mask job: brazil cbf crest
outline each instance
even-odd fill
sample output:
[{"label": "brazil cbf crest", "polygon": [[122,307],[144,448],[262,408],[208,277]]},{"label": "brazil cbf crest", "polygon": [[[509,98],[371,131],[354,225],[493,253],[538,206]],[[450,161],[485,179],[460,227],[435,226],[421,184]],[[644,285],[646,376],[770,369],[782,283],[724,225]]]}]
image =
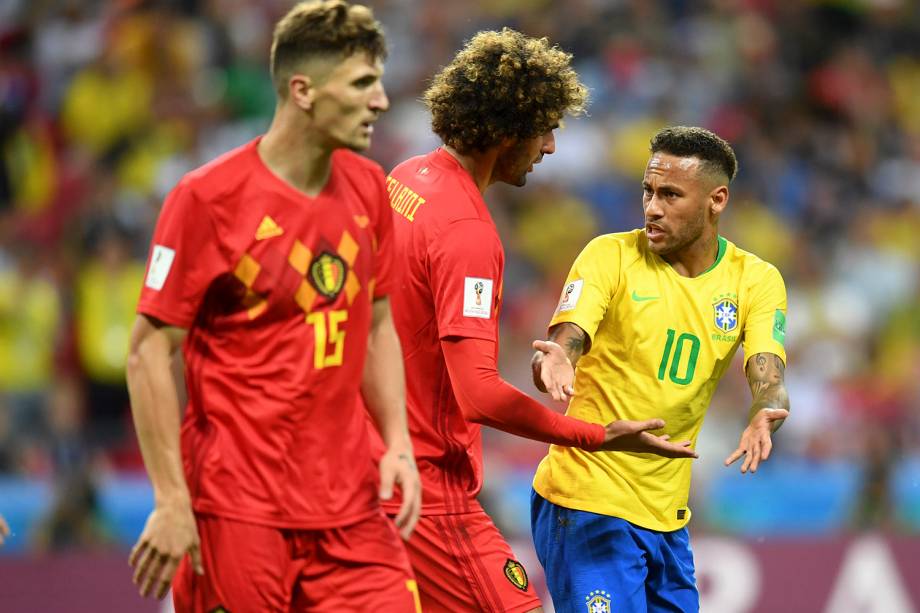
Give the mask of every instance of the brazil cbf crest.
[{"label": "brazil cbf crest", "polygon": [[738,304],[734,299],[725,297],[720,299],[714,303],[714,323],[717,328],[724,333],[730,332],[736,329],[738,324]]},{"label": "brazil cbf crest", "polygon": [[585,597],[585,601],[588,613],[612,613],[610,594],[603,590],[593,590]]}]

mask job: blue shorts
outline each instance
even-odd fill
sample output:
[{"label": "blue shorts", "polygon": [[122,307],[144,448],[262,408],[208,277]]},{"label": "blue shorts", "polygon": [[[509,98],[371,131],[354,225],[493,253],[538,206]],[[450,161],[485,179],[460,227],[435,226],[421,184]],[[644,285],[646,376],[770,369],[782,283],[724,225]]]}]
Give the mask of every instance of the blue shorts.
[{"label": "blue shorts", "polygon": [[660,532],[639,527],[619,518],[561,507],[549,502],[533,491],[531,502],[532,531],[536,552],[545,570],[548,587],[557,613],[608,613],[626,611],[633,613],[657,612],[694,613],[699,611],[699,595],[696,587],[693,558],[687,528],[671,532]]}]

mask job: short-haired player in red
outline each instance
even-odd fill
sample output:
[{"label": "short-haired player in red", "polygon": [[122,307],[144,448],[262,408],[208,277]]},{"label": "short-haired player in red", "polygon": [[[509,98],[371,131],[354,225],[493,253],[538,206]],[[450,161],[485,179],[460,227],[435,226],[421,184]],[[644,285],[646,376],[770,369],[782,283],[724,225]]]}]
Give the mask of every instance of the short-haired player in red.
[{"label": "short-haired player in red", "polygon": [[[534,164],[555,150],[553,132],[565,114],[582,112],[587,93],[570,64],[571,56],[546,42],[506,29],[478,33],[434,79],[424,98],[432,114],[433,128],[445,146],[400,164],[386,180],[394,213],[394,236],[402,275],[400,287],[392,295],[394,317],[406,360],[409,422],[425,493],[421,520],[407,546],[418,581],[423,609],[429,612],[520,612],[540,610],[540,602],[521,564],[476,499],[483,483],[480,423],[531,439],[594,450],[634,450],[682,457],[693,456],[692,450],[646,431],[663,426],[662,420],[592,424],[557,414],[502,380],[497,372],[498,326],[504,257],[503,248],[482,193],[496,181],[522,186]],[[546,360],[567,360],[559,345],[540,341],[534,345],[547,352]],[[546,385],[557,397],[570,392],[547,380]],[[384,506],[393,514],[399,509],[392,500]]]},{"label": "short-haired player in red", "polygon": [[[156,229],[129,354],[128,380],[137,431],[156,502],[130,558],[141,594],[164,596],[172,582],[177,612],[377,611],[416,612],[417,590],[399,532],[407,539],[418,517],[420,488],[406,422],[404,375],[387,295],[393,290],[392,219],[382,169],[355,153],[368,147],[374,122],[389,104],[380,79],[386,47],[380,27],[367,7],[329,0],[298,4],[275,27],[270,70],[279,97],[272,125],[261,137],[186,175],[165,201]],[[386,446],[378,481],[358,392],[362,393]],[[170,370],[171,356],[183,347],[189,401],[182,421]],[[379,501],[391,496],[396,484],[405,499],[394,524],[383,512]]]}]

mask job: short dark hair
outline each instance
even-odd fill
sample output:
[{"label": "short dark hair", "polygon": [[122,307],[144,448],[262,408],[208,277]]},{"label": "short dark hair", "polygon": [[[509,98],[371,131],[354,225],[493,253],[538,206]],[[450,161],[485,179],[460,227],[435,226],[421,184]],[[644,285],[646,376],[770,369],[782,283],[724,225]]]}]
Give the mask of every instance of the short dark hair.
[{"label": "short dark hair", "polygon": [[298,68],[298,64],[311,57],[340,55],[344,58],[362,50],[374,59],[386,59],[386,44],[381,25],[375,19],[371,10],[363,5],[352,5],[342,0],[313,0],[297,4],[283,17],[279,20],[274,29],[270,63],[272,79],[277,92],[282,98],[287,96],[287,81]]},{"label": "short dark hair", "polygon": [[654,135],[650,142],[650,153],[666,153],[681,157],[698,157],[710,172],[717,172],[723,174],[730,184],[737,172],[738,164],[734,151],[729,143],[704,127],[673,126],[662,129]]},{"label": "short dark hair", "polygon": [[486,150],[508,138],[523,140],[545,134],[558,126],[565,114],[577,115],[584,112],[587,99],[587,90],[571,65],[572,55],[550,44],[546,38],[533,38],[509,28],[499,31],[481,31],[471,38],[450,63],[435,76],[422,99],[432,114],[432,129],[445,143],[463,154]]}]

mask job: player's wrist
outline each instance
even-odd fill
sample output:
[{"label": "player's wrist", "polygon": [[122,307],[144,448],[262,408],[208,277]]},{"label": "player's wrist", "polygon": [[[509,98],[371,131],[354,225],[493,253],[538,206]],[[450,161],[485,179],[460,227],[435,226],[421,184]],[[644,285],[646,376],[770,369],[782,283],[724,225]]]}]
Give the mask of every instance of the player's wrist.
[{"label": "player's wrist", "polygon": [[172,495],[156,496],[154,498],[155,508],[164,511],[181,513],[190,512],[192,508],[191,498],[187,495],[183,496],[178,494],[170,494]]},{"label": "player's wrist", "polygon": [[387,445],[387,453],[397,456],[406,455],[411,458],[414,456],[412,443],[408,432],[397,435],[385,440],[385,444]]},{"label": "player's wrist", "polygon": [[601,424],[591,423],[586,425],[590,429],[586,443],[581,447],[587,451],[597,451],[605,444],[614,438],[613,436],[609,436],[609,432],[607,427]]}]

